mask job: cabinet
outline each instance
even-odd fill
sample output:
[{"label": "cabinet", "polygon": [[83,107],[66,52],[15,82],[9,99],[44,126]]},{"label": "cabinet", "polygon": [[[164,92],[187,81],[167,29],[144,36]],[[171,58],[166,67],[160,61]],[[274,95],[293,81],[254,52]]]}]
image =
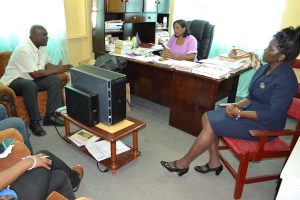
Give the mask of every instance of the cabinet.
[{"label": "cabinet", "polygon": [[115,13],[132,12],[142,12],[143,4],[144,3],[140,0],[107,0],[106,3],[106,12],[109,13]]},{"label": "cabinet", "polygon": [[[142,42],[155,42],[155,33],[157,29],[157,23],[162,24],[165,17],[169,23],[169,18],[170,0],[95,0],[92,2],[97,2],[97,17],[96,26],[93,30],[93,50],[95,54],[95,57],[105,52],[105,36],[110,35],[113,37],[117,37],[120,39],[125,39],[134,36],[138,31]],[[114,30],[105,28],[105,21],[111,21],[113,20],[124,21],[123,28]],[[167,31],[167,28],[163,29]]]},{"label": "cabinet", "polygon": [[170,0],[144,0],[144,6],[143,11],[146,12],[155,12],[163,14],[169,14],[170,6]]},{"label": "cabinet", "polygon": [[158,4],[157,8],[157,12],[163,14],[169,14],[170,6],[170,0],[158,0],[157,4]]}]

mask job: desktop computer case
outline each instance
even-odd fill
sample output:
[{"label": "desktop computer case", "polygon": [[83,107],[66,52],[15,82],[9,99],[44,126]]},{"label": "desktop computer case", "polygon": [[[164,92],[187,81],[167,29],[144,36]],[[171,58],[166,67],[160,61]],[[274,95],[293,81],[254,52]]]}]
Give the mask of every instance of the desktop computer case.
[{"label": "desktop computer case", "polygon": [[79,90],[75,88],[68,84],[65,88],[66,104],[67,110],[67,114],[71,117],[88,126],[92,126],[96,125],[99,121],[98,120],[98,113],[99,115],[98,106],[98,95],[94,94],[95,93],[88,92],[81,90]]},{"label": "desktop computer case", "polygon": [[93,66],[86,65],[82,65],[70,69],[71,78],[71,82],[72,86],[78,89],[82,89],[88,91],[98,94],[99,104],[99,121],[108,125],[114,124],[126,118],[126,76],[122,74],[104,69]]}]

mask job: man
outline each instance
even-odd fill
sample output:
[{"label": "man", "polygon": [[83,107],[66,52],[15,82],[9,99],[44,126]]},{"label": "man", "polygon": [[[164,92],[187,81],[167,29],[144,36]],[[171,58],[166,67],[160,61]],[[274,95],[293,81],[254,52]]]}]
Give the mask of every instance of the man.
[{"label": "man", "polygon": [[46,90],[48,94],[46,113],[43,123],[44,126],[56,125],[57,126],[63,126],[63,122],[56,117],[54,113],[57,108],[62,106],[61,99],[61,81],[57,75],[57,74],[62,73],[70,69],[71,65],[62,65],[61,62],[57,65],[51,64],[47,51],[48,34],[46,29],[42,26],[38,25],[33,25],[30,30],[30,35],[29,39],[17,47],[12,54],[5,72],[1,79],[1,82],[13,89],[17,96],[23,96],[25,106],[30,119],[29,127],[34,135],[39,136],[47,134],[40,124],[41,117],[38,109],[37,96],[38,91]]}]

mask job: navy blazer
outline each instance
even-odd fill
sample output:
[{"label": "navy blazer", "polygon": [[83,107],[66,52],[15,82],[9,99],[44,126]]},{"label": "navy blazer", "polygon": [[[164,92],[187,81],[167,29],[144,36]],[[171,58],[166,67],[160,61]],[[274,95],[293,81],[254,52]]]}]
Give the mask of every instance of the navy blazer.
[{"label": "navy blazer", "polygon": [[295,74],[293,70],[287,62],[281,64],[272,71],[270,75],[264,75],[268,69],[268,65],[263,66],[257,71],[253,77],[249,87],[249,94],[247,98],[252,102],[244,108],[245,110],[256,111],[258,119],[267,129],[274,130],[279,129],[283,129],[285,126],[287,115],[288,110],[297,91],[298,86],[298,82]]}]

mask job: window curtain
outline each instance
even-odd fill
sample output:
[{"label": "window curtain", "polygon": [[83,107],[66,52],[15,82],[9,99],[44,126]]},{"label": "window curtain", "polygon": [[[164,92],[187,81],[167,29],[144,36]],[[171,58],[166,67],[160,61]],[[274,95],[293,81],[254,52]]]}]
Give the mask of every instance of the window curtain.
[{"label": "window curtain", "polygon": [[[257,53],[261,58],[264,48],[266,48],[273,35],[280,30],[280,27],[285,6],[286,0],[228,0],[224,1],[216,0],[197,0],[197,7],[194,0],[176,0],[174,3],[174,10],[173,21],[179,19],[191,20],[198,19],[209,21],[211,24],[215,25],[213,43],[210,52],[209,57],[214,57],[221,54],[226,53],[233,47]],[[247,96],[250,81],[256,70],[250,70],[240,76],[237,95],[243,97]]]},{"label": "window curtain", "polygon": [[64,9],[64,0],[10,0],[8,1],[0,1],[1,12],[0,13],[1,24],[0,35],[0,52],[7,51],[13,51],[19,43],[29,38],[29,34],[31,26],[38,24],[43,26],[47,29],[49,38],[47,47],[50,58],[52,63],[57,64],[61,58],[64,63],[68,63],[68,50],[66,32],[66,23]]}]

